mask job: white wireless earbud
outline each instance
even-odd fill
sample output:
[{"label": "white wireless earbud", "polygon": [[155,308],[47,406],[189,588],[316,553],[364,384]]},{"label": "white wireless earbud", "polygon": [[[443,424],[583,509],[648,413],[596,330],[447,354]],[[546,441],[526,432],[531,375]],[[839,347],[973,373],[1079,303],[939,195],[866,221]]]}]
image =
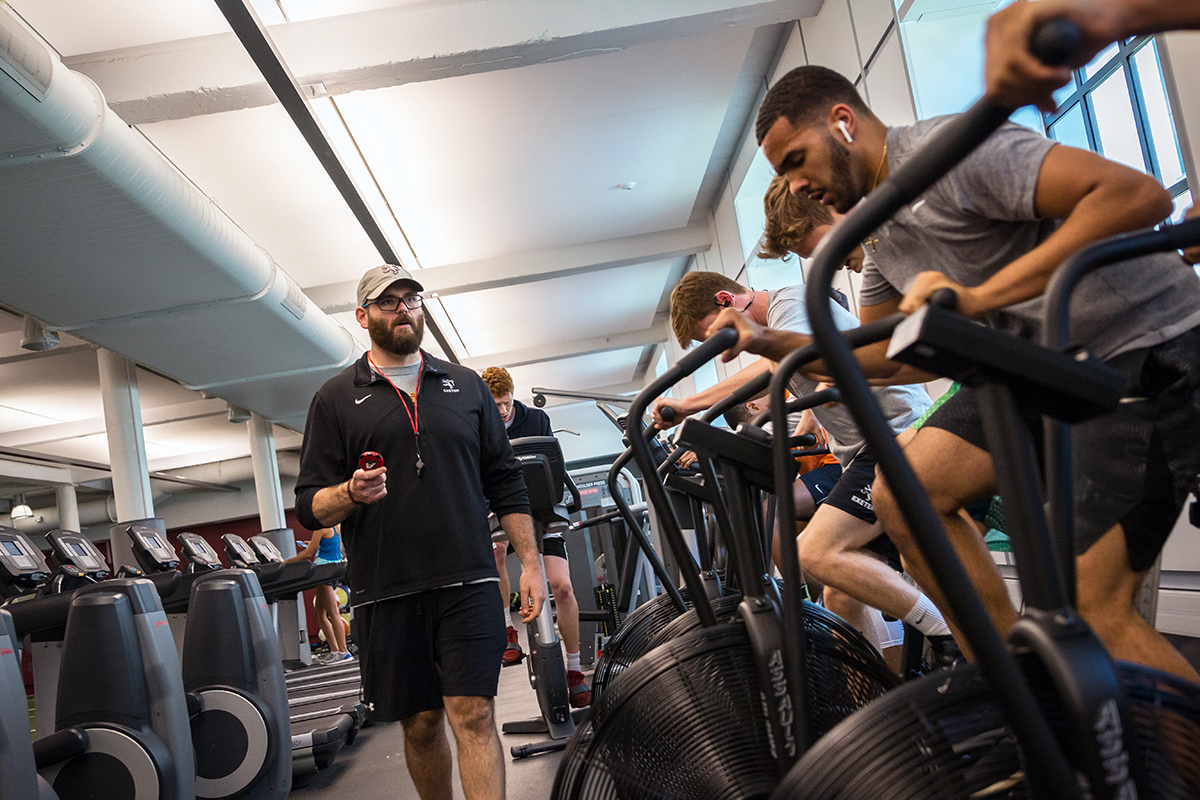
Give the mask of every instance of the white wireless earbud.
[{"label": "white wireless earbud", "polygon": [[844,121],[839,121],[837,125],[845,139],[847,143],[852,143],[853,139],[848,130],[846,125]]}]

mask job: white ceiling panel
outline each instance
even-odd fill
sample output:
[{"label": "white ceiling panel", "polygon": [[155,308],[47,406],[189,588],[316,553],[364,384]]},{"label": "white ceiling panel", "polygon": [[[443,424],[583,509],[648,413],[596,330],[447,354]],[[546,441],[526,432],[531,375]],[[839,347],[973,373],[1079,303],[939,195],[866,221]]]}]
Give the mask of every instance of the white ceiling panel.
[{"label": "white ceiling panel", "polygon": [[415,5],[426,1],[424,0],[338,0],[335,4],[328,0],[278,0],[291,22],[328,17],[397,6]]},{"label": "white ceiling panel", "polygon": [[[39,452],[61,457],[105,464],[109,464],[109,454],[107,436],[102,433],[73,439],[39,445]],[[146,440],[146,455],[148,460],[152,461],[188,452],[181,448],[160,444]]]},{"label": "white ceiling panel", "polygon": [[103,410],[99,387],[99,375],[96,354],[89,349],[55,356],[5,365],[3,385],[0,389],[0,405],[24,411],[57,421],[73,421],[103,416]]},{"label": "white ceiling panel", "polygon": [[143,125],[139,129],[208,196],[303,287],[357,278],[365,271],[381,262],[380,256],[281,105],[271,106]]},{"label": "white ceiling panel", "polygon": [[244,449],[244,454],[249,455],[250,449],[248,427],[246,423],[230,423],[226,416],[220,416],[165,423],[146,428],[145,433],[148,449],[152,444],[174,452],[199,452],[216,448]]},{"label": "white ceiling panel", "polygon": [[543,344],[642,330],[651,326],[672,263],[668,261],[636,265],[519,285],[449,296],[441,298],[472,357],[533,347]]},{"label": "white ceiling panel", "polygon": [[116,49],[219,33],[228,33],[230,29],[224,17],[212,0],[106,0],[102,2],[80,2],[76,0],[9,0],[9,4],[65,57],[85,53]]},{"label": "white ceiling panel", "polygon": [[[656,43],[604,55],[350,94],[336,100],[424,267],[434,266],[684,226],[687,222],[753,33],[735,28],[716,36]],[[616,185],[631,181],[638,184],[633,191],[621,191]]]},{"label": "white ceiling panel", "polygon": [[[574,391],[582,391],[626,383],[632,380],[643,348],[628,348],[622,350],[610,351],[516,367],[509,370],[513,378],[515,387],[514,395],[527,404],[532,402],[532,388],[536,386]],[[552,398],[548,398],[550,403],[557,402]]]},{"label": "white ceiling panel", "polygon": [[[0,433],[5,433],[43,426],[60,422],[60,420],[26,410],[0,405]],[[4,393],[0,393],[1,398]]]}]

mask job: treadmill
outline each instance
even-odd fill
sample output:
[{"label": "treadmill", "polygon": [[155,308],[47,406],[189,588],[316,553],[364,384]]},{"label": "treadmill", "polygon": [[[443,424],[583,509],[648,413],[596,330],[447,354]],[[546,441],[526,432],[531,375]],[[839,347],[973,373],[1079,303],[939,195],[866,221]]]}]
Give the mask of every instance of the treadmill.
[{"label": "treadmill", "polygon": [[[327,702],[318,708],[313,707],[299,719],[293,711],[289,687],[289,717],[291,725],[293,784],[299,786],[307,782],[315,772],[331,765],[343,746],[353,741],[366,711],[347,702],[337,703]],[[160,531],[144,526],[132,526],[127,530],[133,542],[134,553],[143,569],[150,573],[174,572],[182,563],[183,573],[179,592],[163,602],[169,613],[185,614],[191,584],[198,576],[225,568],[215,550],[201,537],[191,532],[178,535],[184,556],[181,562],[174,548]],[[269,603],[299,591],[295,586],[312,579],[308,569],[280,570],[274,582],[267,584],[263,575],[259,574],[264,595]],[[298,561],[295,567],[311,567]]]}]

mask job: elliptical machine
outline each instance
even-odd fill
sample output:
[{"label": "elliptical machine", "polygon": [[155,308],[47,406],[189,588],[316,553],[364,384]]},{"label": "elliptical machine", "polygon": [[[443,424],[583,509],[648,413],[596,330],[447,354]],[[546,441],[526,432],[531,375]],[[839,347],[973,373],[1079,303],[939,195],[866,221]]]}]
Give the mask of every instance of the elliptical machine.
[{"label": "elliptical machine", "polygon": [[[564,743],[587,713],[588,708],[571,710],[560,638],[554,624],[547,584],[546,601],[537,618],[527,624],[529,651],[527,665],[531,685],[536,692],[542,719],[507,722],[502,725],[503,733],[548,733],[552,741]],[[560,444],[554,436],[517,438],[511,441],[515,457],[522,466],[540,558],[543,548],[543,537],[548,533],[562,532],[569,524],[569,515],[578,511],[582,506],[580,494],[566,471]],[[514,758],[559,748],[557,744],[539,745],[515,746],[510,750]],[[569,491],[573,500],[566,506],[561,504],[564,490]]]}]

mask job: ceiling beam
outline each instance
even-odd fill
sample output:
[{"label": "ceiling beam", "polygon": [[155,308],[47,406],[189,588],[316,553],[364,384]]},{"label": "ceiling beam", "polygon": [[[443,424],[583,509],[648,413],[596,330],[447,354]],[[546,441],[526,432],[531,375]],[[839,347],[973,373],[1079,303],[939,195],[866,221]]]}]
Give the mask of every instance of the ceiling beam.
[{"label": "ceiling beam", "polygon": [[477,371],[492,366],[516,367],[536,363],[565,359],[588,354],[656,344],[665,341],[668,334],[666,321],[660,320],[651,327],[643,330],[605,336],[554,343],[465,359],[463,365]]},{"label": "ceiling beam", "polygon": [[[0,447],[28,447],[105,433],[106,429],[104,417],[93,418],[23,429],[0,435]],[[142,423],[144,427],[226,414],[227,402],[217,399],[211,399],[146,409],[142,411]]]},{"label": "ceiling beam", "polygon": [[[442,297],[503,286],[510,286],[632,265],[680,258],[711,250],[713,238],[709,224],[705,221],[687,227],[504,256],[490,259],[422,269],[414,273],[428,294]],[[337,313],[353,310],[355,303],[357,280],[304,288],[306,296],[326,313]]]},{"label": "ceiling beam", "polygon": [[[564,3],[559,0],[510,0],[504,3],[472,3],[468,15],[458,3],[423,3],[272,26],[269,32],[301,86],[321,86],[321,92],[333,95],[597,55],[664,40],[704,36],[736,27],[760,27],[813,16],[819,11],[823,0],[617,0],[603,3]],[[69,57],[63,63],[95,80],[118,115],[130,125],[271,105],[275,98],[232,34],[219,34]]]}]

